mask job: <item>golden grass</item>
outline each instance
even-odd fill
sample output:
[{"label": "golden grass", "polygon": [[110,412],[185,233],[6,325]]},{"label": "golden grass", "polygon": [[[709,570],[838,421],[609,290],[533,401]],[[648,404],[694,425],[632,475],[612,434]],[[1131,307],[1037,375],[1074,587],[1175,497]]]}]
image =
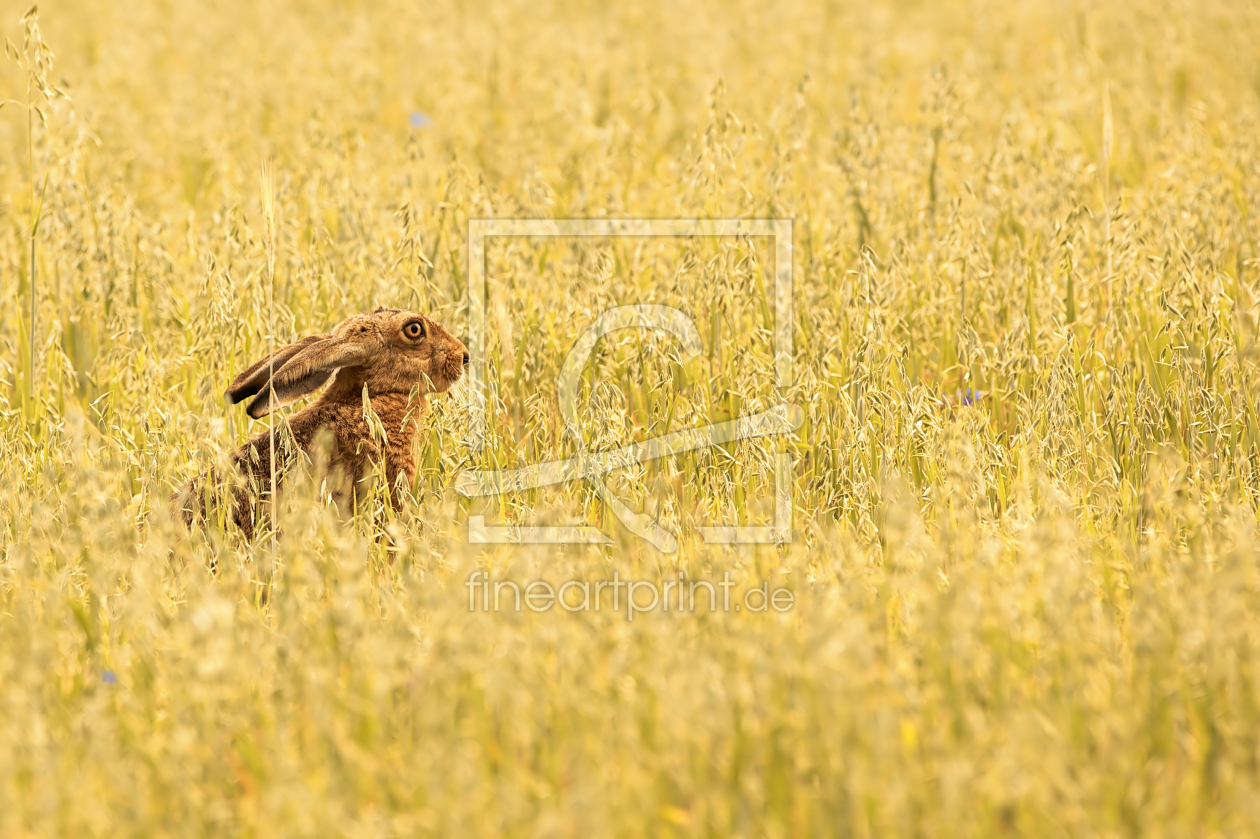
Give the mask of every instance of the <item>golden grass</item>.
[{"label": "golden grass", "polygon": [[[1260,430],[1257,426],[1260,14],[1229,2],[755,4],[510,2],[489,6],[302,0],[103,4],[69,0],[39,10],[56,64],[23,49],[22,9],[2,3],[4,32],[33,64],[8,61],[0,85],[0,208],[0,499],[0,834],[7,836],[640,836],[1247,836],[1260,824]],[[280,535],[246,545],[220,523],[189,537],[163,513],[167,492],[260,428],[221,399],[226,382],[267,348],[381,303],[426,309],[458,334],[467,328],[467,220],[478,217],[792,217],[794,221],[796,384],[774,392],[766,288],[774,253],[765,240],[494,240],[488,254],[489,361],[495,384],[486,452],[466,448],[467,392],[436,400],[419,450],[423,473],[403,510],[372,506],[345,522],[297,481],[279,516]],[[792,438],[752,441],[620,471],[609,483],[633,508],[654,511],[683,544],[667,556],[628,536],[585,483],[473,503],[453,492],[457,472],[572,455],[555,403],[555,379],[567,349],[598,311],[627,302],[665,302],[687,311],[704,335],[704,357],[682,365],[676,342],[625,332],[600,344],[583,394],[586,444],[592,451],[792,400],[808,418]],[[786,613],[469,612],[465,580],[478,568],[500,580],[721,579],[791,588],[796,606]],[[792,544],[716,550],[694,538],[696,524],[766,522],[773,453],[794,454]],[[470,547],[464,533],[469,513],[501,521],[595,524],[614,537],[608,548]]]}]

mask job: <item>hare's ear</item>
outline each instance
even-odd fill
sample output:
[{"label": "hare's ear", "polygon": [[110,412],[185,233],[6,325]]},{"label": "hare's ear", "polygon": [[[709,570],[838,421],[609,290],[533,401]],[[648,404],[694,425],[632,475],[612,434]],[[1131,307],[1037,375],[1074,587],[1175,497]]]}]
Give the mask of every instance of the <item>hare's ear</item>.
[{"label": "hare's ear", "polygon": [[328,338],[327,333],[311,336],[284,347],[272,354],[264,357],[237,376],[226,391],[226,395],[233,404],[255,395],[267,386],[269,377],[276,371],[280,370],[284,364],[304,349],[314,343]]},{"label": "hare's ear", "polygon": [[278,368],[268,383],[249,404],[246,411],[252,418],[259,419],[278,407],[312,392],[322,386],[340,368],[361,366],[369,360],[370,352],[367,347],[324,336],[322,340],[310,342],[296,353],[288,358],[282,367]]}]

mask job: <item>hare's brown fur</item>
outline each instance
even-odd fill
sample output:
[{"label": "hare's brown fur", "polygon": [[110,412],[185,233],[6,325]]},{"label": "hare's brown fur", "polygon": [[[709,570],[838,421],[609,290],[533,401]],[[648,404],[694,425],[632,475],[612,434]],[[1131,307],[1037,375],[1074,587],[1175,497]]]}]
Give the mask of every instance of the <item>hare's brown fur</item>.
[{"label": "hare's brown fur", "polygon": [[[331,384],[314,403],[275,426],[274,445],[267,430],[232,452],[231,461],[240,477],[231,488],[231,517],[249,539],[255,531],[257,499],[271,487],[271,450],[277,452],[277,485],[284,475],[280,460],[290,444],[313,456],[318,440],[324,439],[331,493],[340,503],[352,502],[375,463],[383,462],[385,479],[394,493],[400,473],[412,483],[416,468],[412,444],[430,393],[443,393],[461,377],[469,358],[465,346],[440,325],[421,313],[383,308],[349,317],[327,334],[316,335],[287,346],[251,366],[236,378],[226,393],[233,403],[253,396],[247,413],[258,419],[280,405],[312,392],[331,380]],[[176,510],[190,525],[206,516],[206,491],[217,483],[212,472],[193,479],[171,499]],[[386,436],[382,448],[369,427],[363,404],[364,389]]]}]

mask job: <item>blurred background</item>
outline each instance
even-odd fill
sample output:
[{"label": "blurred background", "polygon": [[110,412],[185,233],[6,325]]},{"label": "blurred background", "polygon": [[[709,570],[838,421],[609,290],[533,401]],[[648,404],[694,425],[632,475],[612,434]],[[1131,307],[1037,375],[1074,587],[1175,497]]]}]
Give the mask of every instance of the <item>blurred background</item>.
[{"label": "blurred background", "polygon": [[[0,6],[0,28],[11,44],[0,82],[0,472],[0,831],[6,835],[564,835],[1245,836],[1256,832],[1260,729],[1258,315],[1260,6],[1240,2],[644,3],[66,2]],[[165,515],[166,494],[265,426],[223,403],[225,384],[264,350],[381,304],[423,309],[460,335],[467,327],[467,231],[470,218],[736,217],[793,219],[797,382],[781,393],[768,384],[770,246],[763,240],[503,240],[487,251],[491,438],[482,456],[466,448],[467,393],[435,400],[420,441],[421,473],[406,505],[340,520],[313,491],[295,492],[278,518],[284,536],[250,545],[222,526],[187,535]],[[807,415],[799,432],[620,471],[611,482],[630,506],[657,514],[684,544],[667,556],[630,537],[584,483],[492,502],[459,500],[451,487],[461,468],[509,468],[573,454],[553,400],[564,351],[600,310],[653,300],[681,307],[703,332],[706,357],[685,367],[673,342],[629,337],[601,345],[582,396],[586,442],[596,451],[790,400]],[[790,613],[765,615],[470,614],[464,582],[475,568],[507,580],[737,578],[740,592],[769,580],[797,593]],[[696,524],[765,522],[771,455],[794,455],[792,544],[714,550],[693,537]],[[468,514],[494,522],[592,523],[614,538],[599,549],[467,545]],[[263,211],[264,163],[275,182],[274,230]]]}]

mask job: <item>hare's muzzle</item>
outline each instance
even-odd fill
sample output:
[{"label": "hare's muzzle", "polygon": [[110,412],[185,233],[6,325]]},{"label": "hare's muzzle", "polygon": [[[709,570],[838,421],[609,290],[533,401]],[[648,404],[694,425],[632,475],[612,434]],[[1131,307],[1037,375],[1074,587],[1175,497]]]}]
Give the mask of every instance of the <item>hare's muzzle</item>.
[{"label": "hare's muzzle", "polygon": [[452,385],[462,377],[470,364],[470,355],[464,342],[450,335],[450,342],[445,350],[444,369],[449,385]]}]

